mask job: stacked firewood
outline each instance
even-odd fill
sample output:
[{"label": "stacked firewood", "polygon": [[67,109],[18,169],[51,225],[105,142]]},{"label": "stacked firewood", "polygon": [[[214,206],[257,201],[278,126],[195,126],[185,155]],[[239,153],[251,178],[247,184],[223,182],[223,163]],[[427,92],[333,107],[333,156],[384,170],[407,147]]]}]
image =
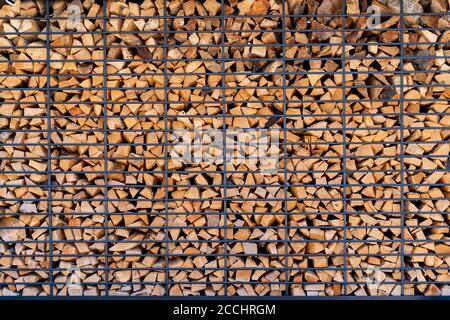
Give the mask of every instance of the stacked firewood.
[{"label": "stacked firewood", "polygon": [[[60,295],[227,296],[446,295],[450,295],[449,257],[450,187],[448,131],[449,37],[449,1],[316,0],[185,0],[105,1],[84,0],[54,1],[45,9],[45,1],[21,1],[0,8],[0,204],[0,295]],[[272,143],[260,159],[254,143],[270,139]]]},{"label": "stacked firewood", "polygon": [[47,78],[41,74],[46,74],[46,38],[43,33],[46,27],[45,20],[33,19],[19,19],[23,16],[41,17],[46,13],[42,2],[26,1],[21,5],[5,6],[0,9],[0,27],[2,34],[0,38],[0,102],[0,159],[1,172],[0,177],[0,281],[0,295],[30,295],[49,294],[51,288],[47,284],[50,278],[48,269],[50,265],[48,256],[49,248],[49,221],[48,182],[48,146],[46,97]]}]

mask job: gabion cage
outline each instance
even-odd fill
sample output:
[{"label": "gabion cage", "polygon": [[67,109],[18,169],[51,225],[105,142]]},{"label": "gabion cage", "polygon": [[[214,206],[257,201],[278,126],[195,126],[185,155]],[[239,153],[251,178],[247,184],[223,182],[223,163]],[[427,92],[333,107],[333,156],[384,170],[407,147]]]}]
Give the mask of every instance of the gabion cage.
[{"label": "gabion cage", "polygon": [[0,296],[143,296],[151,298],[190,296],[202,297],[265,296],[299,299],[311,296],[449,296],[450,147],[449,0],[246,0],[38,1],[3,1],[0,12]]}]

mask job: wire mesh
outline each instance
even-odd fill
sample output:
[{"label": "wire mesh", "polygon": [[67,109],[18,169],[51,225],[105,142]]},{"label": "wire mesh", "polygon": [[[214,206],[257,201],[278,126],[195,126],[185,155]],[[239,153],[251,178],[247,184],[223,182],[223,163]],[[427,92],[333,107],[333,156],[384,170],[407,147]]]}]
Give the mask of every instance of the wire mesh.
[{"label": "wire mesh", "polygon": [[21,1],[1,7],[0,50],[0,296],[141,296],[151,298],[193,296],[201,298],[238,296],[300,298],[310,296],[450,296],[449,256],[450,178],[449,166],[449,1],[234,0],[58,1]]}]

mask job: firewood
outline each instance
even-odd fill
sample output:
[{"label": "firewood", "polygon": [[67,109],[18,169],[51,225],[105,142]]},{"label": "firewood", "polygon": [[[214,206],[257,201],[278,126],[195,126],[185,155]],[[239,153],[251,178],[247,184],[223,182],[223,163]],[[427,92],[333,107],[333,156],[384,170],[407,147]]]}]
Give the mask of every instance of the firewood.
[{"label": "firewood", "polygon": [[[259,296],[292,295],[323,296],[450,295],[448,274],[450,189],[449,158],[448,74],[449,2],[440,0],[366,1],[314,1],[292,0],[285,2],[269,0],[219,1],[108,1],[105,9],[97,0],[51,1],[49,22],[41,0],[1,6],[0,37],[0,169],[0,295],[163,296]],[[257,153],[254,147],[238,149],[233,138],[220,135],[235,131],[240,141],[258,141],[266,131],[279,140],[267,151],[277,159],[252,159]],[[371,25],[368,10],[375,7],[384,15],[377,26]],[[74,7],[80,10],[79,22],[69,18]],[[201,149],[190,142],[194,139],[207,147]]]}]

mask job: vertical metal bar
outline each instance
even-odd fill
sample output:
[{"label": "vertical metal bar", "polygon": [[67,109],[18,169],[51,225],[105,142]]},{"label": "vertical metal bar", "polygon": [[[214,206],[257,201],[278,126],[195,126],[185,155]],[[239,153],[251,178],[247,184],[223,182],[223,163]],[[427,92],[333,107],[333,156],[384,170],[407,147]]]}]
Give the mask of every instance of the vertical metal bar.
[{"label": "vertical metal bar", "polygon": [[167,0],[164,0],[163,18],[164,30],[163,58],[164,66],[164,102],[163,100],[164,108],[164,146],[163,150],[164,154],[164,172],[165,198],[164,202],[165,212],[165,249],[165,269],[164,267],[165,275],[165,295],[169,295],[170,286],[169,283],[169,233],[169,214],[168,212],[169,208],[168,203],[169,199],[168,166],[168,133],[169,129],[168,124],[168,113],[169,109],[168,96],[168,67],[167,63],[168,51],[168,33],[167,10]]},{"label": "vertical metal bar", "polygon": [[49,260],[49,276],[50,286],[49,295],[54,296],[53,262],[53,242],[52,233],[53,229],[52,208],[52,181],[51,158],[51,137],[52,133],[51,102],[51,75],[50,77],[51,70],[50,66],[51,50],[50,44],[51,44],[50,37],[51,33],[50,22],[50,4],[49,0],[46,0],[45,4],[46,6],[46,50],[46,62],[47,64],[46,68],[47,72],[46,95],[47,128],[47,159],[48,183],[47,206],[48,220]]},{"label": "vertical metal bar", "polygon": [[228,296],[228,257],[227,234],[228,219],[227,210],[228,203],[227,198],[227,186],[228,182],[227,175],[227,109],[226,93],[225,68],[225,29],[226,25],[224,15],[225,17],[225,7],[224,0],[221,0],[221,69],[222,73],[221,82],[222,105],[223,125],[223,173],[223,199],[224,197],[223,206],[224,232],[224,267],[223,265],[224,296]]},{"label": "vertical metal bar", "polygon": [[[286,0],[282,0],[282,22],[282,30],[281,34],[282,42],[282,52],[283,72],[282,76],[283,98],[283,123],[284,157],[283,161],[284,169],[283,176],[284,174],[284,195],[285,199],[284,204],[284,213],[285,217],[284,221],[285,241],[284,249],[285,251],[285,282],[284,280],[285,290],[284,295],[289,295],[289,283],[290,277],[289,258],[288,254],[289,250],[289,231],[288,224],[289,226],[288,205],[288,190],[287,185],[288,181],[287,170],[287,109],[286,71],[287,73],[286,64],[286,35],[287,31],[286,26]],[[289,9],[288,12],[289,15]]]},{"label": "vertical metal bar", "polygon": [[405,215],[405,201],[404,197],[405,177],[406,174],[404,160],[404,101],[404,37],[403,33],[404,25],[404,0],[400,0],[400,32],[399,36],[400,48],[400,113],[400,150],[401,176],[400,190],[401,198],[400,202],[401,220],[401,246],[400,250],[401,258],[401,296],[404,296],[405,278],[405,272],[404,268],[405,266],[404,243],[405,239],[404,237]]},{"label": "vertical metal bar", "polygon": [[344,0],[342,2],[342,16],[341,14],[342,22],[342,52],[341,59],[342,67],[342,112],[342,131],[343,139],[342,143],[343,151],[342,150],[343,158],[343,180],[342,182],[343,186],[342,190],[343,194],[343,222],[344,228],[343,232],[344,242],[344,273],[343,277],[344,281],[344,296],[348,295],[347,288],[348,279],[347,278],[348,269],[347,262],[348,257],[347,226],[347,156],[347,138],[346,123],[347,119],[346,114],[346,100],[347,102],[346,93],[346,34],[346,1]]},{"label": "vertical metal bar", "polygon": [[103,114],[104,146],[104,210],[105,226],[104,224],[105,232],[105,280],[105,296],[109,296],[109,228],[108,183],[108,128],[107,124],[108,116],[108,110],[107,106],[108,98],[107,79],[108,81],[107,72],[107,48],[108,44],[107,39],[108,34],[107,29],[107,16],[108,12],[107,7],[107,0],[103,0],[103,29],[102,33],[103,45],[103,93],[104,97]]}]

